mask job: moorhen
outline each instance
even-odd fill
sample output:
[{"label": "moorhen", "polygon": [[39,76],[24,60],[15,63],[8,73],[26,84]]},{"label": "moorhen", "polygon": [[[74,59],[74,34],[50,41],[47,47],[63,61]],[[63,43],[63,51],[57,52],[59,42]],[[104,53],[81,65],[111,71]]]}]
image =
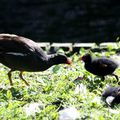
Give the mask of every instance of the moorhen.
[{"label": "moorhen", "polygon": [[103,91],[102,96],[103,100],[105,100],[106,101],[108,105],[113,106],[115,105],[113,104],[119,104],[120,102],[120,87],[119,86],[115,86],[115,87],[110,86],[106,88],[107,89]]},{"label": "moorhen", "polygon": [[20,71],[20,75],[19,73],[20,78],[24,81],[26,85],[29,85],[25,80],[22,75],[23,71],[33,72],[42,71],[43,71],[54,65],[61,64],[71,64],[71,60],[70,60],[64,55],[58,54],[54,54],[48,55],[42,50],[38,44],[30,39],[20,36],[19,36],[12,34],[0,34],[0,62],[11,69],[8,73],[9,81],[10,79],[10,84],[13,85],[12,79],[11,78],[11,74],[12,72],[17,70]]},{"label": "moorhen", "polygon": [[79,59],[85,62],[85,66],[84,64],[86,70],[95,75],[101,76],[103,79],[104,81],[104,77],[107,75],[111,75],[116,77],[115,78],[117,79],[117,82],[119,80],[118,76],[113,73],[118,66],[118,64],[114,61],[105,57],[98,58],[94,58],[89,54],[88,53],[86,54]]}]

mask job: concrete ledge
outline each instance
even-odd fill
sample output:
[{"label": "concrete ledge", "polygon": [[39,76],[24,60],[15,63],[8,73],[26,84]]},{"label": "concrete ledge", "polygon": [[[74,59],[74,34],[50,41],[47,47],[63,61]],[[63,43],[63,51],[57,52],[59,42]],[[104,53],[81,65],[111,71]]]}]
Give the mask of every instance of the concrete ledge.
[{"label": "concrete ledge", "polygon": [[107,51],[110,45],[111,47],[111,49],[114,50],[118,50],[120,49],[117,44],[116,42],[112,42],[100,43],[98,47],[95,43],[73,43],[75,44],[71,43],[54,43],[50,44],[49,42],[43,42],[39,43],[41,42],[38,43],[41,48],[45,50],[47,50],[51,53],[56,53],[59,48],[61,48],[65,51],[71,51],[72,53],[79,52],[80,48],[89,49],[91,49],[91,51],[96,52],[100,52],[104,50]]},{"label": "concrete ledge", "polygon": [[72,51],[72,43],[53,43],[52,45],[51,43],[51,48],[61,48],[65,51]]},{"label": "concrete ledge", "polygon": [[113,42],[108,42],[104,43],[101,43],[99,46],[103,48],[105,48],[111,46],[115,48],[117,48],[117,43]]},{"label": "concrete ledge", "polygon": [[42,43],[38,42],[38,44],[41,48],[45,50],[50,48],[50,43],[48,42],[40,42]]},{"label": "concrete ledge", "polygon": [[79,52],[80,48],[82,48],[89,49],[95,47],[97,45],[94,43],[75,43],[73,46],[73,52]]},{"label": "concrete ledge", "polygon": [[96,44],[94,43],[76,43],[72,46],[74,47],[78,47],[83,48],[81,47],[86,48],[91,48],[96,46]]}]

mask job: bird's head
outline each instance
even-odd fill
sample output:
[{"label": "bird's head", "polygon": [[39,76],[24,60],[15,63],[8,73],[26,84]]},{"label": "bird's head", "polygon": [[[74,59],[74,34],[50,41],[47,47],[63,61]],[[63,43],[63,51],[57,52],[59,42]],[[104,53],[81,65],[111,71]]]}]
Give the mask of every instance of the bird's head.
[{"label": "bird's head", "polygon": [[72,64],[72,62],[66,55],[58,54],[55,56],[57,62],[58,61],[60,63],[61,63],[70,64],[68,65]]},{"label": "bird's head", "polygon": [[70,64],[68,65],[72,64],[72,62],[66,55],[60,54],[55,54],[50,57],[50,62],[53,64]]},{"label": "bird's head", "polygon": [[86,63],[91,62],[92,58],[90,54],[88,53],[84,55],[85,56],[80,57],[80,60],[84,61]]}]

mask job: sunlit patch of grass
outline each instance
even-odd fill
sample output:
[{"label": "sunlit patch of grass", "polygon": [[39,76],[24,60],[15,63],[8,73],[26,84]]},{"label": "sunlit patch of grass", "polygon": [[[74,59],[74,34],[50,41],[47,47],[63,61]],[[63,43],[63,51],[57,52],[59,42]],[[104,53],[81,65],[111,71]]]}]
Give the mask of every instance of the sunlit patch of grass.
[{"label": "sunlit patch of grass", "polygon": [[[24,77],[26,80],[30,85],[29,87],[25,85],[23,81],[18,77],[19,72],[18,71],[13,73],[12,75],[14,86],[10,87],[8,78],[7,73],[9,69],[2,65],[0,65],[0,119],[7,120],[7,119],[12,120],[17,120],[19,117],[19,120],[30,120],[34,119],[39,120],[58,120],[59,116],[58,111],[62,108],[67,108],[70,106],[74,106],[79,111],[80,115],[80,120],[102,120],[111,119],[116,120],[120,118],[120,115],[118,114],[120,106],[118,105],[117,105],[113,108],[111,108],[107,105],[101,100],[101,95],[103,91],[106,87],[106,85],[118,86],[118,84],[115,78],[110,76],[106,76],[106,78],[103,82],[100,77],[95,76],[88,72],[84,69],[84,63],[80,61],[79,62],[79,57],[86,53],[85,49],[81,49],[80,54],[75,54],[71,56],[72,61],[73,59],[73,63],[71,66],[67,65],[62,65],[64,64],[54,66],[47,70],[43,72],[30,72],[32,73],[26,72],[24,73]],[[32,114],[26,114],[25,109],[27,105],[29,110],[29,105],[32,105],[32,103],[38,104],[38,109],[41,109]],[[106,52],[104,55],[110,56],[115,54],[115,52]],[[83,85],[84,93],[84,94],[81,93],[82,89],[81,91],[80,85]],[[119,75],[120,73],[120,69],[118,69],[114,72]],[[94,53],[98,56],[102,56],[103,54],[104,53]],[[78,90],[77,92],[75,91]]]}]

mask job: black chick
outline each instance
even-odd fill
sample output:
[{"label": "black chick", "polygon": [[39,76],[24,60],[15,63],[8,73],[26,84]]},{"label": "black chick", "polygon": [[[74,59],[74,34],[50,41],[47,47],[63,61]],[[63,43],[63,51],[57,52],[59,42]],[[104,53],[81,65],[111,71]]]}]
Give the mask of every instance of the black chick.
[{"label": "black chick", "polygon": [[113,73],[118,66],[118,64],[112,60],[105,57],[97,58],[93,58],[90,54],[86,54],[80,58],[81,60],[85,62],[85,69],[91,73],[95,75],[101,76],[104,80],[104,78],[106,75],[110,75],[115,76],[115,77],[117,80],[118,81],[119,80],[118,76]]},{"label": "black chick", "polygon": [[107,104],[111,106],[114,106],[114,104],[119,104],[120,102],[120,87],[108,87],[102,94],[102,98],[106,100]]},{"label": "black chick", "polygon": [[19,36],[12,34],[0,34],[0,62],[11,69],[8,73],[9,81],[10,79],[10,84],[13,85],[12,79],[11,78],[11,74],[12,72],[17,70],[20,71],[20,75],[19,73],[20,78],[24,81],[26,85],[29,85],[25,80],[22,75],[23,71],[33,72],[42,71],[43,71],[49,68],[54,65],[61,64],[71,64],[71,61],[64,55],[58,54],[54,54],[48,55],[41,49],[37,43],[27,38]]}]

